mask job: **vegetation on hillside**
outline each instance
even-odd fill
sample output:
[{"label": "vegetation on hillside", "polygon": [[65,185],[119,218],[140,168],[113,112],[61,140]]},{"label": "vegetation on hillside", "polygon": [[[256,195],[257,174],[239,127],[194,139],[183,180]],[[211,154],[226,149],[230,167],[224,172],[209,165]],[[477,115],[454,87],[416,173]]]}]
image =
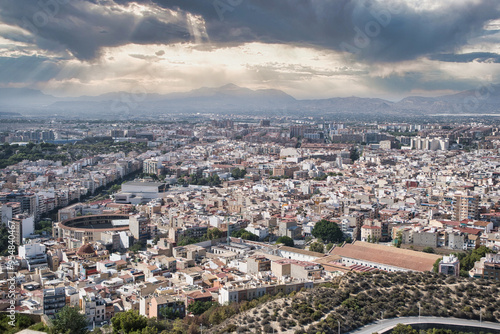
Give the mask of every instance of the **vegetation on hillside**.
[{"label": "vegetation on hillside", "polygon": [[4,314],[0,314],[0,333],[5,334],[11,334],[16,333],[24,329],[28,328],[34,324],[34,322],[29,316],[22,314],[15,314],[14,326],[12,326],[12,321],[9,317],[5,312]]},{"label": "vegetation on hillside", "polygon": [[371,273],[350,273],[335,281],[309,291],[304,291],[283,299],[271,301],[250,312],[246,312],[230,319],[213,329],[210,333],[222,333],[226,327],[237,333],[250,333],[260,329],[262,333],[281,333],[288,331],[298,333],[337,333],[337,320],[341,325],[341,332],[351,331],[382,318],[389,318],[419,315],[418,303],[420,302],[422,316],[453,317],[471,319],[479,319],[479,311],[483,308],[482,318],[486,321],[500,321],[499,282],[458,278],[428,272],[424,273],[413,272],[403,273],[369,272]]},{"label": "vegetation on hillside", "polygon": [[[419,331],[415,329],[410,325],[398,324],[397,326],[393,328],[392,333],[393,334],[473,334],[473,332],[469,332],[455,331],[450,329],[430,328],[432,329],[422,330]],[[482,332],[480,333],[490,334],[490,332]]]},{"label": "vegetation on hillside", "polygon": [[[337,321],[341,322],[341,333],[350,331],[383,318],[391,318],[407,316],[415,316],[419,314],[418,304],[420,303],[422,316],[434,316],[479,319],[479,313],[482,308],[482,320],[496,322],[500,321],[500,299],[498,298],[500,282],[459,278],[431,273],[420,273],[416,272],[404,273],[369,272],[369,273],[350,273],[311,290],[302,290],[298,293],[270,295],[265,295],[257,299],[224,305],[213,303],[193,303],[187,309],[194,314],[190,317],[160,320],[155,318],[149,319],[132,310],[116,314],[112,320],[113,334],[198,334],[203,325],[204,333],[285,333],[283,332],[337,334]],[[412,329],[402,325],[398,327],[402,334],[413,334]],[[447,331],[432,331],[425,334],[461,334]],[[72,323],[84,323],[75,320],[65,328],[73,328]],[[30,326],[32,322],[26,322],[22,328]],[[78,328],[74,328],[74,333],[79,333]],[[92,333],[100,333],[99,328]]]}]

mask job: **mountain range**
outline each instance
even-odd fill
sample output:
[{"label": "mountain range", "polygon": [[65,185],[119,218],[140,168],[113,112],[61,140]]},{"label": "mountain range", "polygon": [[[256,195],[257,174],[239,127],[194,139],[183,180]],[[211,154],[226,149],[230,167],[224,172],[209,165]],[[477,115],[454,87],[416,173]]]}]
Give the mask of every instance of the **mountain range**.
[{"label": "mountain range", "polygon": [[83,96],[75,98],[60,98],[45,94],[37,90],[22,88],[0,88],[0,112],[13,112],[28,116],[48,116],[53,115],[68,116],[109,117],[143,115],[154,115],[162,113],[186,113],[209,112],[241,114],[291,115],[295,114],[315,116],[319,115],[338,114],[422,115],[443,114],[500,114],[500,85],[492,85],[455,94],[436,97],[426,97],[410,96],[396,102],[375,98],[343,97],[309,100],[298,100],[282,91],[273,89],[254,90],[230,84],[214,88],[204,87],[187,92],[164,94],[149,94],[138,89],[133,93],[123,92],[109,93],[97,96]]}]

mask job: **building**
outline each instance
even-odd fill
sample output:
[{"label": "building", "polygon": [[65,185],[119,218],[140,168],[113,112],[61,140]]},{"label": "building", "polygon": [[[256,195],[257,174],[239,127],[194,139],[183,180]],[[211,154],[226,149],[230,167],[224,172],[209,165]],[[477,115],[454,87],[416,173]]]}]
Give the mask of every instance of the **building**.
[{"label": "building", "polygon": [[292,247],[285,246],[281,246],[277,251],[277,255],[278,255],[286,259],[291,259],[301,261],[307,261],[312,262],[319,258],[326,256],[324,255],[326,254],[305,250],[301,249]]},{"label": "building", "polygon": [[161,159],[157,159],[153,158],[152,159],[148,159],[144,160],[143,165],[143,173],[148,174],[152,174],[159,175],[163,167]]},{"label": "building", "polygon": [[0,202],[5,204],[11,202],[15,202],[20,203],[20,209],[21,213],[25,213],[29,215],[34,215],[36,212],[36,202],[37,202],[35,194],[30,193],[18,192],[14,192],[10,193],[0,192]]},{"label": "building", "polygon": [[299,167],[297,166],[278,166],[273,168],[273,176],[278,177],[285,177],[292,178],[295,171],[299,171]]},{"label": "building", "polygon": [[149,230],[148,226],[149,222],[147,218],[139,215],[133,215],[135,216],[130,216],[129,221],[129,228],[136,242],[142,242],[145,244],[149,237]]},{"label": "building", "polygon": [[14,242],[18,245],[22,245],[24,239],[29,237],[30,235],[34,234],[34,216],[29,216],[22,214],[23,215],[18,215],[10,220],[9,224],[12,228],[14,232]]},{"label": "building", "polygon": [[129,230],[129,215],[108,214],[103,215],[95,215],[81,216],[65,220],[56,224],[53,228],[53,238],[74,239],[83,242],[85,239],[89,241],[101,240],[101,234],[103,233],[127,231]]},{"label": "building", "polygon": [[471,277],[488,279],[495,280],[500,280],[500,254],[495,254],[489,253],[474,264],[474,268],[468,273]]},{"label": "building", "polygon": [[500,281],[500,256],[497,255],[499,254],[492,255],[494,254],[487,254],[486,259],[484,263],[483,276],[483,278],[487,279]]},{"label": "building", "polygon": [[13,217],[14,217],[19,214],[21,214],[21,207],[20,203],[14,202],[10,202],[12,203],[7,203],[2,205],[1,208],[1,221],[2,225],[7,225],[9,221],[11,221]]},{"label": "building", "polygon": [[438,272],[441,273],[458,277],[460,274],[460,262],[456,256],[455,255],[451,255],[449,256],[444,256],[442,260],[441,260],[439,264],[439,268]]},{"label": "building", "polygon": [[470,219],[472,220],[479,219],[479,212],[478,208],[480,200],[478,195],[471,196],[461,195],[455,195],[452,202],[453,210],[452,219],[456,221],[461,221]]},{"label": "building", "polygon": [[100,295],[93,291],[87,291],[93,289],[89,289],[82,288],[80,291],[80,309],[83,310],[88,322],[92,324],[93,323],[100,324],[104,321],[110,321],[114,314],[114,307],[112,301],[108,298],[106,299],[101,297]]},{"label": "building", "polygon": [[381,241],[382,237],[382,228],[381,226],[369,225],[366,224],[361,227],[361,241],[374,242],[376,242]]},{"label": "building", "polygon": [[186,312],[185,302],[175,296],[165,295],[154,297],[149,301],[149,318],[155,317],[159,319],[165,318],[164,317],[165,312],[170,312],[177,313],[178,311],[178,315],[181,319],[185,316]]},{"label": "building", "polygon": [[316,279],[320,279],[321,277],[322,268],[320,264],[306,261],[302,261],[287,259],[275,261],[271,261],[271,269],[274,275],[279,278],[288,277],[294,279],[311,280]]},{"label": "building", "polygon": [[51,289],[44,289],[41,292],[41,307],[44,314],[52,318],[54,317],[56,313],[60,311],[66,304],[66,300],[65,287],[58,287]]},{"label": "building", "polygon": [[349,267],[356,266],[360,266],[382,270],[391,272],[396,271],[432,271],[434,264],[442,256],[409,250],[388,246],[363,242],[356,242],[351,244],[347,243],[341,247],[334,247],[330,254],[341,256],[341,263]]},{"label": "building", "polygon": [[249,274],[256,275],[260,272],[264,272],[272,270],[271,269],[271,260],[262,255],[255,255],[247,258],[247,273]]},{"label": "building", "polygon": [[26,260],[26,265],[29,271],[33,271],[39,267],[44,267],[48,266],[48,263],[45,245],[36,243],[37,244],[29,244],[23,245],[18,248],[19,255],[25,262]]},{"label": "building", "polygon": [[163,198],[166,193],[168,186],[166,183],[152,182],[131,181],[123,184],[122,187],[121,192],[115,194],[115,202],[125,204],[145,204],[149,202],[154,199]]},{"label": "building", "polygon": [[278,225],[278,236],[287,236],[293,239],[301,235],[302,231],[302,227],[298,226],[296,221],[294,220],[289,220],[285,221],[281,221]]},{"label": "building", "polygon": [[256,224],[250,224],[244,229],[247,231],[253,234],[258,236],[259,239],[263,239],[267,237],[269,234],[269,229],[266,227],[262,225]]},{"label": "building", "polygon": [[267,284],[242,284],[228,284],[220,289],[219,292],[218,302],[222,305],[226,305],[233,302],[240,302],[246,300],[248,301],[257,298],[264,296],[266,294],[274,295],[281,292],[285,294],[288,294],[294,291],[299,291],[303,288],[308,289],[312,289],[315,284],[311,281],[300,282],[296,281],[289,282],[291,283]]},{"label": "building", "polygon": [[422,231],[414,232],[412,236],[413,244],[417,246],[428,247],[432,247],[434,248],[438,246],[438,234],[436,231],[432,230],[430,231]]}]

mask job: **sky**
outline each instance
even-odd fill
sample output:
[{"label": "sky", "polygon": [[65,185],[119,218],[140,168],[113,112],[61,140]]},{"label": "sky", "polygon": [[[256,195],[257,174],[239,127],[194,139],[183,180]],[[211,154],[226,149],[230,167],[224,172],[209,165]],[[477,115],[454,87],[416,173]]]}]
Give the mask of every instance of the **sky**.
[{"label": "sky", "polygon": [[157,93],[183,92],[202,87],[217,87],[230,83],[253,89],[273,88],[282,90],[298,99],[307,99],[350,96],[377,97],[395,100],[408,96],[436,96],[477,89],[485,84],[500,83],[500,1],[496,0],[136,0],[0,0],[0,87],[32,88],[56,96],[96,95],[119,91]]}]

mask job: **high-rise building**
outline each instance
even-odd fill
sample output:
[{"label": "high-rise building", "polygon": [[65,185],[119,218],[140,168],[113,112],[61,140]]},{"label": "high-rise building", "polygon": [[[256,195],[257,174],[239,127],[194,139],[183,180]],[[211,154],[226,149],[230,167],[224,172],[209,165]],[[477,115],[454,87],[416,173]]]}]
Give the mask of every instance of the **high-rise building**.
[{"label": "high-rise building", "polygon": [[44,314],[50,317],[54,317],[56,313],[60,311],[66,304],[66,300],[65,287],[57,287],[52,289],[43,289],[42,295],[40,299],[41,299],[41,303],[42,309]]},{"label": "high-rise building", "polygon": [[479,195],[455,195],[452,202],[453,208],[453,219],[459,221],[470,219],[479,219],[479,212],[478,208],[479,204]]},{"label": "high-rise building", "polygon": [[37,201],[35,195],[31,193],[17,192],[13,192],[11,193],[0,193],[0,202],[5,204],[11,202],[15,202],[20,203],[20,209],[21,213],[26,213],[31,215],[36,213],[36,205]]},{"label": "high-rise building", "polygon": [[23,245],[23,239],[28,237],[34,233],[34,217],[26,215],[18,215],[9,222],[14,233],[14,242],[18,245]]},{"label": "high-rise building", "polygon": [[136,216],[131,216],[129,219],[129,229],[134,237],[135,241],[140,241],[145,243],[149,237],[148,219],[145,217],[138,215],[134,215]]}]

